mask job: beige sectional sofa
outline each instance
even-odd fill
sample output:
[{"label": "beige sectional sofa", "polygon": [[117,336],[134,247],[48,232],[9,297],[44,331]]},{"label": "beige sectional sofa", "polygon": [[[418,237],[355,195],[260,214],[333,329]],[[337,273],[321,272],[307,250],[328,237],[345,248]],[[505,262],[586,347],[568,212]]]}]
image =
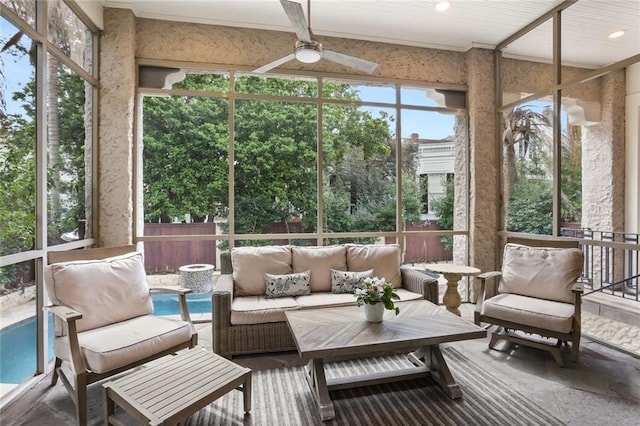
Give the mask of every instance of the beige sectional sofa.
[{"label": "beige sectional sofa", "polygon": [[[294,350],[295,345],[285,320],[285,311],[351,305],[356,309],[356,300],[351,291],[339,293],[340,289],[337,285],[337,275],[358,275],[352,273],[365,271],[372,276],[385,278],[393,283],[402,301],[424,299],[437,303],[438,297],[437,280],[402,264],[399,245],[371,245],[344,244],[334,246],[312,247],[284,246],[240,247],[222,255],[221,262],[221,274],[214,288],[212,308],[213,348],[215,352],[227,357],[240,354]],[[290,288],[286,286],[283,294],[267,294],[269,288],[273,289],[273,279],[295,277],[295,285]],[[299,280],[304,291],[296,290]]]}]

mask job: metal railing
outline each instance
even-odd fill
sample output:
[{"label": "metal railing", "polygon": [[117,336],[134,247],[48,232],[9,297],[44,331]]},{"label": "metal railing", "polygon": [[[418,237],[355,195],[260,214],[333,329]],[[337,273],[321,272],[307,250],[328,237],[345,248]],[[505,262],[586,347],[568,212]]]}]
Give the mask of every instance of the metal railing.
[{"label": "metal railing", "polygon": [[584,254],[584,267],[581,279],[585,287],[585,295],[597,292],[639,302],[639,292],[640,274],[639,270],[640,252],[640,234],[624,232],[602,231],[593,230],[589,228],[562,228],[562,236],[579,239],[579,244]]}]

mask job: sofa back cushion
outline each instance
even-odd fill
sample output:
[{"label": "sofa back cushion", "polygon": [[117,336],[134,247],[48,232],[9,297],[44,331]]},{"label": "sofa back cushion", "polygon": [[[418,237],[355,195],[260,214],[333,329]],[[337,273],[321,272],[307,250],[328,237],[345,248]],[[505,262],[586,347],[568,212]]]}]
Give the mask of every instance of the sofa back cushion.
[{"label": "sofa back cushion", "polygon": [[580,249],[571,248],[533,247],[518,244],[508,243],[504,248],[502,275],[499,287],[499,293],[510,293],[567,303],[574,303],[574,298],[571,289],[581,274],[583,266],[583,254]]},{"label": "sofa back cushion", "polygon": [[330,269],[347,271],[346,255],[346,246],[331,246],[297,247],[295,246],[291,248],[292,252],[292,267],[294,273],[302,272],[307,270],[311,270],[311,292],[330,292],[332,289]]},{"label": "sofa back cushion", "polygon": [[399,244],[371,245],[366,245],[346,244],[347,254],[347,266],[349,271],[365,271],[373,268],[373,276],[380,278],[384,278],[388,281],[393,283],[394,287],[401,287],[402,282],[400,270],[401,256]]},{"label": "sofa back cushion", "polygon": [[45,281],[50,301],[56,305],[64,305],[79,312],[84,316],[76,323],[78,331],[88,330],[140,316],[152,313],[153,305],[149,292],[142,254],[137,251],[127,254],[99,260],[79,260],[51,264],[47,268]]},{"label": "sofa back cushion", "polygon": [[292,261],[291,248],[288,246],[264,246],[262,247],[240,247],[232,249],[231,256],[233,270],[234,290],[234,294],[238,296],[264,296],[266,292],[265,281],[265,274],[282,275],[293,273],[291,265]]}]

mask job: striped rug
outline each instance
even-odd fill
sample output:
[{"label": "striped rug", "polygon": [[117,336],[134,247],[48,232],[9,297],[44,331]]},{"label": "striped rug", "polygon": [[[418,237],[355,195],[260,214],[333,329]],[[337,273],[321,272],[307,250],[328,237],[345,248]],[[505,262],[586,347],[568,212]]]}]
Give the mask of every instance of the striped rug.
[{"label": "striped rug", "polygon": [[[253,407],[250,415],[244,418],[241,392],[233,391],[185,421],[186,426],[231,425],[298,426],[305,425],[372,425],[397,426],[418,425],[563,425],[560,421],[522,395],[515,392],[502,382],[488,374],[485,369],[452,348],[444,348],[443,352],[454,377],[462,389],[463,397],[453,401],[429,379],[407,381],[367,387],[336,391],[331,393],[336,413],[336,419],[322,423],[305,377],[304,367],[273,369],[253,372]],[[328,364],[327,378],[403,368],[411,366],[403,356],[387,356],[365,360],[344,361]]]}]

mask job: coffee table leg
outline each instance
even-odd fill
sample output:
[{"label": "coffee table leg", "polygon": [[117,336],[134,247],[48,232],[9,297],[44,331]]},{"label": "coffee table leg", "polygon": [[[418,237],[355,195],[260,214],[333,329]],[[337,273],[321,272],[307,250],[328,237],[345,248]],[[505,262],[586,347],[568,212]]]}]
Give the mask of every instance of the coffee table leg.
[{"label": "coffee table leg", "polygon": [[312,359],[307,366],[308,371],[307,378],[313,394],[317,401],[322,421],[330,420],[335,418],[335,410],[332,402],[330,398],[325,375],[323,359]]},{"label": "coffee table leg", "polygon": [[242,390],[243,390],[243,394],[244,410],[245,414],[249,414],[251,410],[252,406],[252,376],[251,372],[246,374],[245,379]]},{"label": "coffee table leg", "polygon": [[421,351],[425,361],[425,365],[430,369],[432,377],[445,392],[453,399],[457,399],[462,397],[462,392],[459,385],[455,381],[447,365],[438,345],[423,347]]}]

